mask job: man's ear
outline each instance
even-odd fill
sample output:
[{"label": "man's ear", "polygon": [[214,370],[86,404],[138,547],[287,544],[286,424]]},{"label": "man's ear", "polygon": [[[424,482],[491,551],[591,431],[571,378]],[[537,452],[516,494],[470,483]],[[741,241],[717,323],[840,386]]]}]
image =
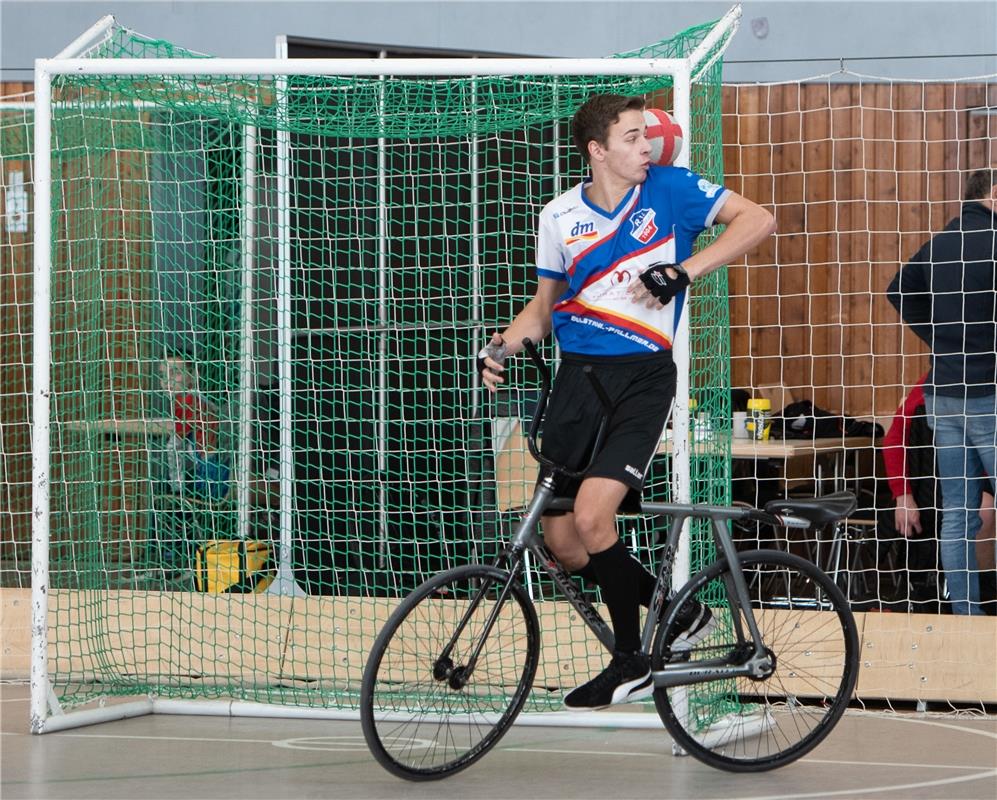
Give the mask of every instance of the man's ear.
[{"label": "man's ear", "polygon": [[596,140],[590,140],[587,146],[590,162],[594,160],[603,160],[605,156],[605,151],[601,144]]}]

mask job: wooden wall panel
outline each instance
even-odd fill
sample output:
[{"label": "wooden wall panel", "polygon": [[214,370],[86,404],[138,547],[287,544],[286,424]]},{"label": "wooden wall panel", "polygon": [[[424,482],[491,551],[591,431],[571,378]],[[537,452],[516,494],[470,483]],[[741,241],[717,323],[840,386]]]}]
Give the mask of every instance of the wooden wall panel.
[{"label": "wooden wall panel", "polygon": [[[106,593],[95,617],[92,593],[55,592],[50,603],[50,667],[63,683],[71,675],[80,680],[123,673],[149,676],[152,683],[194,679],[208,691],[218,681],[241,680],[262,686],[358,684],[371,641],[397,604],[396,598],[290,597],[122,591]],[[993,679],[997,642],[992,633],[992,621],[985,617],[869,613],[856,613],[862,660],[854,699],[902,701],[922,700],[979,705],[997,703],[997,686]],[[571,615],[564,601],[545,601],[536,605],[541,627],[541,662],[535,683],[539,688],[572,685],[579,674],[596,671],[604,658],[597,641],[578,623],[569,629],[564,623]],[[26,679],[30,668],[30,591],[0,588],[0,680]],[[86,623],[89,640],[76,630],[85,618],[82,609],[92,612]]]},{"label": "wooden wall panel", "polygon": [[[53,354],[54,420],[65,422],[138,416],[140,336],[148,336],[152,230],[148,198],[149,154],[131,144],[100,154],[92,152],[62,159],[62,191],[83,199],[82,207],[104,209],[96,223],[91,212],[57,215],[53,271]],[[30,506],[31,498],[30,405],[33,232],[33,213],[26,232],[16,234],[0,224],[0,527],[0,585],[18,584],[30,579]],[[113,562],[130,562],[144,533],[145,459],[142,454],[125,452],[111,436],[83,437],[71,427],[53,429],[53,450],[65,458],[54,457],[53,477],[67,476],[75,488],[61,487],[53,480],[53,536],[64,544],[53,552],[54,559],[79,552],[75,542],[83,526],[81,510],[100,515],[106,557]],[[30,158],[32,113],[7,107],[0,119],[0,204],[12,170],[23,171],[29,192],[32,178]],[[31,101],[30,84],[1,83],[0,100]],[[135,142],[134,120],[106,132],[116,141]],[[98,484],[105,488],[99,497],[78,487]],[[103,364],[94,360],[98,352],[108,355]]]},{"label": "wooden wall panel", "polygon": [[926,347],[902,326],[884,291],[901,264],[958,212],[966,173],[997,161],[997,149],[993,146],[996,116],[968,110],[996,104],[996,87],[970,84],[870,83],[835,83],[726,87],[724,97],[725,166],[728,186],[774,211],[779,228],[774,248],[764,247],[730,269],[733,384],[748,389],[780,382],[825,408],[860,416],[888,416],[928,366]]},{"label": "wooden wall panel", "polygon": [[[57,387],[52,416],[58,421],[65,460],[64,482],[53,482],[53,543],[67,560],[80,535],[87,535],[106,561],[124,565],[143,555],[148,525],[149,459],[137,444],[91,429],[87,436],[69,433],[83,423],[140,418],[143,392],[141,365],[148,360],[142,343],[151,333],[149,296],[152,276],[151,217],[148,195],[149,153],[126,146],[103,153],[70,154],[61,164],[68,194],[83,211],[68,210],[57,232],[53,285],[53,387]],[[117,120],[94,132],[124,142],[135,141],[134,119],[132,132],[117,130]],[[80,492],[74,487],[91,472],[100,491]],[[97,236],[87,236],[96,227]]]},{"label": "wooden wall panel", "polygon": [[973,109],[967,122],[967,131],[964,152],[961,156],[962,162],[971,165],[997,167],[997,83],[979,87],[967,87],[966,107]]}]

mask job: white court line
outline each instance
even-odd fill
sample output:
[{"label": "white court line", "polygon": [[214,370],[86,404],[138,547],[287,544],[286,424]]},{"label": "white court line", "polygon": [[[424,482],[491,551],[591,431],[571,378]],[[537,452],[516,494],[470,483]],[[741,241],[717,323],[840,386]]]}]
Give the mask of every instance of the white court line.
[{"label": "white court line", "polygon": [[954,730],[961,732],[967,732],[976,735],[980,735],[991,738],[997,739],[997,732],[993,732],[984,730],[976,730],[947,723],[938,721],[923,719],[907,718],[900,716],[895,717],[884,717],[882,718],[901,722],[922,724]]},{"label": "white court line", "polygon": [[662,752],[607,751],[603,750],[592,751],[588,750],[518,747],[505,747],[499,746],[495,750],[510,753],[553,754],[576,755],[601,755],[615,757],[643,757],[660,758],[665,754]]},{"label": "white court line", "polygon": [[820,759],[806,757],[800,760],[801,763],[826,764],[857,766],[893,767],[906,768],[950,769],[957,770],[980,769],[982,765],[974,764],[967,765],[911,763],[867,761]]},{"label": "white court line", "polygon": [[[45,738],[84,738],[126,740],[141,740],[191,742],[245,743],[250,743],[272,745],[277,741],[285,740],[212,737],[157,736],[149,735],[104,734],[90,733],[68,733],[56,731],[45,735]],[[3,731],[0,735],[17,736],[35,736],[34,734]]]},{"label": "white court line", "polygon": [[[851,795],[865,795],[944,786],[982,780],[997,776],[997,769],[986,768],[982,771],[960,776],[899,784],[815,792],[756,796],[745,796],[745,800],[807,800],[814,798],[845,797]],[[277,746],[277,740],[222,737],[195,737],[55,732],[49,735],[57,737],[129,740],[246,743]],[[662,758],[660,752],[643,753],[630,751],[578,750],[543,748],[498,747],[498,751],[510,753],[528,753],[593,756]],[[914,764],[895,762],[876,762],[803,758],[800,762],[857,766],[873,766],[906,769],[941,769],[964,770],[978,769],[979,765],[925,764]],[[997,733],[982,731],[941,722],[893,717],[902,721],[919,723],[997,739]],[[12,732],[0,732],[6,735],[31,736]],[[730,800],[725,797],[716,800]]]},{"label": "white court line", "polygon": [[[115,734],[56,732],[48,735],[55,737],[131,740],[194,742],[246,743],[280,746],[288,740],[257,739],[222,737],[193,737]],[[565,749],[518,747],[500,747],[496,748],[496,752],[596,756],[661,758],[662,752],[647,752]],[[820,759],[805,757],[799,763],[829,764],[855,766],[891,767],[910,769],[922,768],[928,769],[977,770],[982,766],[978,764],[962,765],[890,762]],[[30,736],[26,733],[3,732],[3,735]],[[806,798],[811,795],[792,795]]]},{"label": "white court line", "polygon": [[[865,795],[927,788],[981,780],[997,776],[997,769],[988,768],[980,772],[950,778],[874,787],[865,786],[860,788],[792,794],[757,796],[745,796],[745,800],[807,800],[811,798],[845,797],[851,795]],[[904,764],[802,758],[801,763],[823,763],[856,766],[887,766],[908,769],[920,767],[939,769],[978,769],[978,765],[963,767],[951,765]],[[881,718],[933,726],[997,739],[997,733],[983,730],[977,730],[948,723],[930,720],[905,718],[897,716]],[[575,752],[585,755],[600,755],[599,751],[549,751],[553,753],[564,754]],[[621,753],[605,753],[601,755],[625,755]],[[725,797],[716,800],[730,800]]]}]

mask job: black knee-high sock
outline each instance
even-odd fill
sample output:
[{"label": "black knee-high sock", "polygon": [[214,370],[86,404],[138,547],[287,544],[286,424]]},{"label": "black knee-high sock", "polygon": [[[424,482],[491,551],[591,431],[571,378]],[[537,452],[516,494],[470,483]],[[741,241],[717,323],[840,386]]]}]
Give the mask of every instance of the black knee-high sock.
[{"label": "black knee-high sock", "polygon": [[[640,605],[646,607],[650,606],[654,588],[656,583],[656,578],[631,555],[631,558],[639,569],[638,585]],[[599,583],[595,568],[594,569],[591,560],[579,569],[573,570],[571,574],[581,577],[588,582],[595,584]]]},{"label": "black knee-high sock", "polygon": [[615,650],[631,653],[640,649],[639,622],[640,583],[638,572],[644,570],[632,557],[623,542],[618,539],[609,549],[590,555],[590,564],[595,570],[604,600],[608,608],[615,637]]},{"label": "black knee-high sock", "polygon": [[573,570],[570,574],[580,577],[590,584],[598,584],[598,578],[595,570],[590,560],[581,568]]}]

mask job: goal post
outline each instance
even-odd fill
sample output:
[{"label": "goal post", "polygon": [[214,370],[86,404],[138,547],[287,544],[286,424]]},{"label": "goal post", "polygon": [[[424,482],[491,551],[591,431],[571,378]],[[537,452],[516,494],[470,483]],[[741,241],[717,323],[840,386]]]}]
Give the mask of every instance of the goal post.
[{"label": "goal post", "polygon": [[[506,322],[529,296],[535,216],[546,201],[578,180],[585,168],[563,140],[566,120],[591,91],[641,94],[673,110],[689,141],[680,164],[721,180],[719,60],[739,21],[736,7],[723,19],[636,52],[609,59],[207,59],[152,40],[103,40],[85,56],[36,61],[34,151],[35,169],[32,535],[32,731],[39,732],[141,713],[203,707],[225,697],[231,709],[344,713],[356,707],[360,670],[377,629],[407,590],[440,569],[493,553],[508,524],[492,430],[494,418],[524,419],[537,381],[521,370],[502,410],[485,403],[467,373],[481,332]],[[729,498],[729,435],[689,444],[689,395],[723,424],[730,411],[725,277],[720,270],[698,288],[675,344],[680,376],[674,421],[673,487],[661,480],[650,489],[684,501],[723,502]],[[570,625],[538,576],[531,576],[546,630],[543,686],[574,685],[601,658],[585,629]],[[268,565],[239,593],[205,593],[212,542],[240,546],[236,573],[248,581],[250,544],[270,553]],[[641,519],[620,530],[644,557],[654,555],[654,523]],[[557,698],[537,694],[528,711],[552,710]],[[697,544],[680,569],[701,557]]]}]

